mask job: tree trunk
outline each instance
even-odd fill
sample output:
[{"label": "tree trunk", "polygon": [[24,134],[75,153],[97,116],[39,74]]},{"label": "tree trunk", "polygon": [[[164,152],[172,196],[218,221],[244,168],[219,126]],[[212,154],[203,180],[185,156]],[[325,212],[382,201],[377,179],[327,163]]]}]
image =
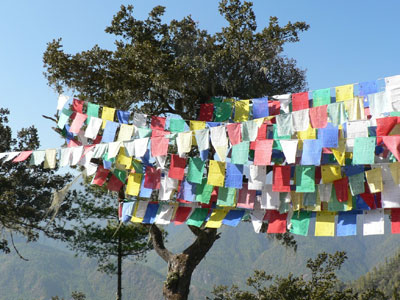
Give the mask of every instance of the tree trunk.
[{"label": "tree trunk", "polygon": [[117,266],[117,282],[118,280],[117,287],[117,293],[116,300],[122,300],[122,243],[120,234],[118,234],[118,247]]},{"label": "tree trunk", "polygon": [[164,298],[168,300],[185,300],[188,298],[192,273],[219,237],[216,229],[210,228],[201,229],[193,226],[188,226],[197,238],[192,245],[179,254],[173,254],[164,246],[162,233],[158,227],[152,224],[150,230],[153,245],[158,255],[162,257],[168,264],[167,280],[164,282],[163,291]]}]

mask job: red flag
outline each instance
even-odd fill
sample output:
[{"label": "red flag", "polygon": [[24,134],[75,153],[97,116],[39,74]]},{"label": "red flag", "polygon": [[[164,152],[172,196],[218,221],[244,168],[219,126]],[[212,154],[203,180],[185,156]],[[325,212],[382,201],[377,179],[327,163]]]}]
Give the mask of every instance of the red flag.
[{"label": "red flag", "polygon": [[167,155],[168,151],[169,139],[165,138],[162,136],[160,137],[152,137],[151,140],[151,155],[154,157]]},{"label": "red flag", "polygon": [[213,115],[214,106],[213,103],[208,103],[204,104],[201,104],[199,118],[200,121],[212,121]]},{"label": "red flag", "polygon": [[176,212],[174,220],[174,224],[176,225],[180,225],[186,222],[187,219],[192,210],[192,208],[190,207],[179,206]]},{"label": "red flag", "polygon": [[12,162],[20,162],[24,161],[31,155],[33,151],[29,150],[31,151],[24,151],[19,154],[16,158],[14,158]]},{"label": "red flag", "polygon": [[83,108],[84,102],[85,101],[81,100],[74,98],[73,101],[72,106],[72,110],[74,111],[82,114],[83,112]]},{"label": "red flag", "polygon": [[87,119],[87,115],[85,114],[80,113],[76,113],[75,117],[72,122],[71,126],[69,130],[72,133],[78,134],[86,119]]},{"label": "red flag", "polygon": [[169,177],[174,179],[183,180],[184,176],[184,172],[186,165],[186,158],[182,158],[178,156],[180,155],[173,154],[172,156],[171,154],[171,162],[169,171],[168,176]]},{"label": "red flag", "polygon": [[166,118],[164,117],[152,116],[151,119],[151,124],[150,126],[152,130],[159,130],[163,131],[165,127]]},{"label": "red flag", "polygon": [[122,188],[123,184],[115,175],[112,175],[108,183],[107,188],[107,189],[111,191],[115,191],[118,192]]},{"label": "red flag", "polygon": [[292,111],[296,111],[309,108],[309,97],[308,92],[304,92],[300,93],[296,93],[292,94]]},{"label": "red flag", "polygon": [[99,165],[95,176],[93,180],[92,184],[97,184],[95,185],[101,186],[105,183],[108,175],[110,171],[111,170],[106,169],[101,165]]},{"label": "red flag", "polygon": [[146,169],[145,174],[144,187],[150,189],[160,189],[161,174],[161,170],[159,170],[156,168],[151,166],[147,166]]},{"label": "red flag", "polygon": [[270,116],[275,115],[279,115],[280,113],[280,102],[278,101],[270,101],[268,102],[269,114]]},{"label": "red flag", "polygon": [[327,112],[327,105],[324,105],[315,107],[309,109],[309,113],[311,125],[314,128],[325,128],[327,125],[327,121],[328,117]]},{"label": "red flag", "polygon": [[240,143],[241,141],[241,123],[230,123],[232,124],[227,124],[226,127],[228,132],[228,136],[232,145],[235,145]]},{"label": "red flag", "polygon": [[398,122],[398,117],[392,116],[389,117],[379,118],[376,119],[377,127],[376,131],[377,141],[377,145],[381,144],[382,142],[382,137],[384,136],[388,136],[390,132]]},{"label": "red flag", "polygon": [[336,197],[339,202],[347,202],[348,200],[348,177],[344,177],[344,178],[334,181],[334,186],[336,193]]},{"label": "red flag", "polygon": [[290,185],[291,167],[289,166],[274,166],[273,171],[273,183],[272,190],[275,192],[290,192]]},{"label": "red flag", "polygon": [[248,190],[248,184],[246,183],[244,183],[242,189],[239,190],[239,194],[237,202],[237,207],[239,208],[252,209],[254,208],[254,204],[256,197],[256,191],[254,190]]},{"label": "red flag", "polygon": [[280,215],[279,211],[273,210],[267,210],[263,220],[268,220],[268,226],[267,233],[285,233],[286,231],[286,227],[287,213],[281,214]]},{"label": "red flag", "polygon": [[386,146],[399,162],[400,160],[400,136],[383,136],[383,141]]},{"label": "red flag", "polygon": [[391,231],[393,234],[396,233],[400,233],[400,208],[392,208],[391,211]]},{"label": "red flag", "polygon": [[273,140],[269,139],[270,140],[256,140],[255,143],[254,165],[270,165],[271,163],[271,159],[273,143]]}]

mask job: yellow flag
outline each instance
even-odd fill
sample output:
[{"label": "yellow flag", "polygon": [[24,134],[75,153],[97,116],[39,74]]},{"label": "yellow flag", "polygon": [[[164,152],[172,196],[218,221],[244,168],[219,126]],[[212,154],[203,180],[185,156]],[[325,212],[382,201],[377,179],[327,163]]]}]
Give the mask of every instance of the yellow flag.
[{"label": "yellow flag", "polygon": [[335,230],[335,212],[328,212],[322,211],[324,212],[317,212],[316,215],[315,232],[315,236],[334,236]]},{"label": "yellow flag", "polygon": [[191,120],[190,123],[190,131],[192,131],[192,145],[197,146],[197,143],[195,137],[195,132],[196,130],[200,130],[205,129],[206,125],[206,122],[204,121],[199,121]]},{"label": "yellow flag", "polygon": [[339,165],[344,166],[345,164],[345,159],[346,151],[345,153],[346,144],[346,140],[344,139],[339,139],[337,148],[330,148],[336,160],[338,161]]},{"label": "yellow flag", "polygon": [[142,174],[140,173],[130,173],[128,177],[127,185],[126,190],[126,194],[129,195],[133,196],[137,196],[139,195],[142,177]]},{"label": "yellow flag", "polygon": [[316,129],[311,127],[311,125],[309,125],[308,129],[304,131],[301,131],[297,132],[297,135],[299,140],[312,139],[316,139]]},{"label": "yellow flag", "polygon": [[295,191],[291,191],[291,198],[292,206],[294,211],[298,211],[303,208],[303,193],[296,193]]},{"label": "yellow flag", "polygon": [[134,212],[132,215],[131,222],[136,223],[140,223],[144,220],[143,219],[142,217],[136,217],[136,215],[138,211],[139,201],[137,201],[135,205]]},{"label": "yellow flag", "polygon": [[131,167],[132,161],[132,157],[126,156],[125,152],[125,148],[123,147],[121,147],[119,151],[119,153],[117,157],[117,164],[119,164],[125,166],[125,169],[130,169]]},{"label": "yellow flag", "polygon": [[345,206],[345,211],[348,211],[353,210],[353,197],[349,188],[348,189],[348,200]]},{"label": "yellow flag", "polygon": [[323,165],[322,167],[321,165],[321,170],[323,183],[330,183],[334,181],[342,178],[341,173],[341,166],[335,165]]},{"label": "yellow flag", "polygon": [[381,192],[383,191],[382,172],[381,168],[379,166],[378,168],[372,169],[368,171],[365,172],[366,177],[371,194],[372,193],[376,193]]},{"label": "yellow flag", "polygon": [[336,102],[344,101],[353,99],[354,97],[354,86],[353,84],[350,84],[346,85],[338,86],[335,88],[336,96]]},{"label": "yellow flag", "polygon": [[210,160],[209,163],[209,169],[207,183],[209,185],[222,187],[224,186],[225,170],[225,162]]},{"label": "yellow flag", "polygon": [[235,102],[235,112],[234,121],[237,122],[243,122],[248,120],[249,112],[250,101],[248,100],[241,100]]},{"label": "yellow flag", "polygon": [[104,107],[103,106],[102,113],[102,117],[101,117],[103,121],[102,128],[103,129],[104,129],[106,125],[106,121],[114,121],[115,108],[114,110],[114,108]]},{"label": "yellow flag", "polygon": [[119,132],[117,141],[126,141],[130,140],[134,132],[134,126],[132,125],[125,124],[121,124],[121,126]]},{"label": "yellow flag", "polygon": [[225,217],[229,210],[223,209],[216,209],[214,210],[213,210],[209,219],[205,226],[205,227],[210,228],[217,228],[221,227],[222,223],[222,221]]},{"label": "yellow flag", "polygon": [[389,167],[394,181],[398,186],[400,183],[400,162],[395,162],[389,165]]}]

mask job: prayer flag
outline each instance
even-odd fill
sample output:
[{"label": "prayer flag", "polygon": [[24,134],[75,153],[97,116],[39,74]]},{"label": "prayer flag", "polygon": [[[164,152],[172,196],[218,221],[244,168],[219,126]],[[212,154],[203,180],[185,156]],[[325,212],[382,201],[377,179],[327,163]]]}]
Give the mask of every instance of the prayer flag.
[{"label": "prayer flag", "polygon": [[335,230],[335,213],[333,212],[317,212],[316,215],[315,232],[315,236],[334,236]]},{"label": "prayer flag", "polygon": [[240,165],[231,163],[227,163],[225,183],[225,187],[236,188],[241,189],[243,185],[243,165]]},{"label": "prayer flag", "polygon": [[375,150],[376,141],[376,137],[357,137],[354,142],[353,153],[353,162],[351,162],[355,165],[370,164],[374,164]]},{"label": "prayer flag", "polygon": [[233,207],[235,206],[236,190],[235,188],[229,188],[221,187],[218,189],[217,204],[218,206],[225,207]]},{"label": "prayer flag", "polygon": [[337,180],[336,180],[333,182],[336,193],[336,199],[340,202],[347,202],[348,200],[348,177],[344,177],[344,178]]},{"label": "prayer flag", "polygon": [[102,119],[92,116],[85,131],[85,132],[84,136],[93,140],[96,138],[102,124]]},{"label": "prayer flag", "polygon": [[259,119],[255,120],[252,120],[243,122],[242,125],[242,140],[245,141],[255,141],[257,137],[258,133],[258,129],[260,126],[258,125],[262,125],[256,120],[261,120]]},{"label": "prayer flag", "polygon": [[361,96],[365,96],[369,94],[377,93],[378,91],[378,89],[376,81],[369,81],[365,82],[362,82],[358,84],[359,91],[359,95]]},{"label": "prayer flag", "polygon": [[232,155],[231,159],[232,163],[237,164],[247,164],[248,160],[249,150],[250,142],[246,141],[245,141],[238,144],[232,146]]},{"label": "prayer flag", "polygon": [[318,138],[321,142],[321,146],[323,147],[330,148],[334,148],[338,147],[338,142],[339,130],[337,126],[335,126],[331,123],[327,123],[327,126],[324,128],[320,128],[318,131]]},{"label": "prayer flag", "polygon": [[235,102],[235,114],[234,121],[237,122],[243,122],[248,120],[249,110],[249,100],[241,100]]},{"label": "prayer flag", "polygon": [[179,192],[177,198],[180,199],[191,202],[195,201],[196,195],[196,184],[188,182],[186,179],[182,181]]},{"label": "prayer flag", "polygon": [[260,98],[252,99],[253,107],[253,119],[261,118],[269,116],[268,102],[268,98],[266,97],[262,98]]},{"label": "prayer flag", "polygon": [[290,177],[291,177],[290,173],[291,167],[289,166],[280,166],[274,165],[273,170],[273,185],[272,190],[275,192],[290,192]]},{"label": "prayer flag", "polygon": [[338,86],[335,88],[336,98],[336,102],[339,102],[353,99],[354,97],[354,91],[353,93],[354,86],[353,84],[350,84],[346,85]]},{"label": "prayer flag", "polygon": [[83,100],[75,99],[74,97],[72,105],[72,110],[79,113],[83,114],[83,108],[84,102]]},{"label": "prayer flag", "polygon": [[160,189],[161,171],[162,170],[155,169],[157,168],[151,166],[147,166],[146,169],[145,174],[144,187],[150,189]]},{"label": "prayer flag", "polygon": [[293,130],[297,132],[302,131],[304,131],[308,129],[310,125],[309,113],[309,109],[307,108],[308,109],[300,110],[292,112],[292,122]]},{"label": "prayer flag", "polygon": [[203,178],[202,183],[197,185],[196,188],[196,202],[207,204],[210,202],[211,195],[213,191],[214,187],[211,185],[207,184],[207,178]]},{"label": "prayer flag", "polygon": [[177,119],[173,118],[169,120],[171,121],[170,122],[169,129],[171,132],[183,132],[185,128],[185,120],[181,119]]},{"label": "prayer flag", "polygon": [[256,140],[255,143],[255,148],[254,165],[270,165],[271,163],[272,148],[273,144],[273,140],[269,140]]},{"label": "prayer flag", "polygon": [[201,103],[200,109],[199,120],[202,121],[212,121],[213,116],[214,104],[212,103],[203,103],[202,105]]},{"label": "prayer flag", "polygon": [[217,122],[224,122],[228,120],[231,116],[232,112],[232,104],[227,102],[221,102],[219,103],[215,103],[214,112],[214,121]]},{"label": "prayer flag", "polygon": [[[190,157],[189,160],[189,165],[187,181],[194,183],[201,184],[204,172],[205,166],[205,162],[200,158],[196,157],[194,158]],[[185,159],[185,163],[186,165],[186,161]],[[185,167],[184,165],[183,168]]]},{"label": "prayer flag", "polygon": [[392,234],[396,234],[400,233],[400,208],[392,208],[391,211],[391,232]]},{"label": "prayer flag", "polygon": [[62,94],[60,94],[58,98],[57,110],[62,110],[64,107],[66,103],[69,99],[70,97],[66,95]]},{"label": "prayer flag", "polygon": [[296,93],[292,94],[292,112],[302,110],[309,108],[309,96],[308,92],[304,92],[300,93]]},{"label": "prayer flag", "polygon": [[104,143],[108,143],[113,142],[115,138],[116,132],[119,126],[119,123],[114,122],[110,121],[106,121],[106,125],[104,130],[101,142]]},{"label": "prayer flag", "polygon": [[330,88],[325,88],[327,89],[321,89],[313,91],[313,107],[330,104],[331,101]]},{"label": "prayer flag", "polygon": [[382,169],[379,167],[377,167],[377,168],[366,171],[365,173],[369,188],[371,193],[378,193],[383,191],[382,173]]},{"label": "prayer flag", "polygon": [[26,160],[33,152],[34,151],[30,150],[28,151],[23,151],[18,154],[19,155],[15,157],[15,158],[11,161],[15,163],[17,162],[21,162]]},{"label": "prayer flag", "polygon": [[363,235],[371,235],[384,234],[384,210],[382,209],[373,209],[375,210],[370,210],[368,211],[364,210],[363,213]]},{"label": "prayer flag", "polygon": [[261,166],[251,165],[249,166],[250,170],[249,175],[248,189],[251,190],[262,190],[262,188],[266,181],[266,166]]},{"label": "prayer flag", "polygon": [[248,185],[247,183],[243,183],[243,185],[242,189],[239,190],[239,193],[237,201],[237,208],[253,209],[256,196],[256,191],[254,190],[248,190]]},{"label": "prayer flag", "polygon": [[176,212],[174,220],[174,224],[176,225],[180,225],[184,223],[186,221],[192,210],[192,207],[189,207],[179,206]]},{"label": "prayer flag", "polygon": [[232,145],[236,145],[240,143],[241,141],[241,123],[230,123],[232,124],[227,124],[226,126],[228,133],[229,138]]},{"label": "prayer flag", "polygon": [[297,235],[307,236],[308,234],[311,212],[307,211],[300,211],[298,212],[294,212],[290,222],[291,224],[290,232]]},{"label": "prayer flag", "polygon": [[87,122],[89,123],[92,117],[98,118],[99,116],[99,106],[100,105],[89,102],[88,101],[87,107],[87,111],[86,113],[88,117]]},{"label": "prayer flag", "polygon": [[270,184],[265,184],[262,189],[260,204],[260,208],[263,209],[271,209],[275,210],[279,209],[280,204],[279,193],[280,192],[273,192],[272,189],[272,185]]},{"label": "prayer flag", "polygon": [[130,112],[128,111],[117,110],[117,117],[119,121],[119,123],[128,124],[130,115]]},{"label": "prayer flag", "polygon": [[278,211],[274,210],[267,210],[264,219],[268,220],[268,226],[267,233],[286,233],[287,213],[281,214]]},{"label": "prayer flag", "polygon": [[297,150],[298,140],[281,140],[278,142],[280,142],[282,149],[283,152],[286,159],[286,163],[288,164],[292,164],[295,163]]},{"label": "prayer flag", "polygon": [[349,185],[351,193],[353,196],[361,194],[365,192],[364,179],[364,172],[362,172],[348,177],[349,181]]},{"label": "prayer flag", "polygon": [[192,132],[190,131],[188,132],[182,132],[178,133],[178,136],[176,140],[178,150],[178,154],[183,157],[184,153],[187,153],[191,151],[192,141]]},{"label": "prayer flag", "polygon": [[186,165],[186,158],[182,158],[175,154],[172,154],[171,157],[171,161],[168,177],[173,178],[179,180],[183,180],[184,176],[184,173]]},{"label": "prayer flag", "polygon": [[186,222],[187,225],[189,225],[197,227],[201,227],[201,226],[205,220],[208,214],[208,209],[206,208],[195,208],[194,212],[192,213]]},{"label": "prayer flag", "polygon": [[138,173],[130,173],[128,177],[127,185],[126,190],[126,194],[132,196],[138,196],[139,194],[141,184],[142,180],[142,174]]},{"label": "prayer flag", "polygon": [[154,224],[159,206],[159,204],[158,203],[150,202],[147,206],[146,212],[143,218],[142,224]]},{"label": "prayer flag", "polygon": [[222,221],[225,217],[228,212],[227,210],[221,209],[214,209],[212,212],[210,217],[205,226],[207,228],[220,228],[222,224]]},{"label": "prayer flag", "polygon": [[225,169],[225,163],[220,161],[210,160],[209,163],[209,168],[207,184],[214,186],[224,187]]},{"label": "prayer flag", "polygon": [[337,233],[337,236],[349,236],[356,235],[357,233],[357,213],[352,211],[347,211],[349,212],[339,212],[337,225],[336,229]]},{"label": "prayer flag", "polygon": [[132,125],[125,124],[121,124],[121,125],[118,136],[117,141],[126,141],[131,140],[131,138],[134,132],[134,126]]},{"label": "prayer flag", "polygon": [[107,185],[107,189],[111,191],[120,192],[118,191],[122,188],[123,184],[115,175],[112,175]]},{"label": "prayer flag", "polygon": [[276,116],[276,117],[277,130],[278,136],[285,136],[290,135],[293,133],[292,114],[290,113],[286,113],[288,114],[281,114]]},{"label": "prayer flag", "polygon": [[166,119],[165,117],[152,116],[151,118],[151,122],[150,127],[152,130],[159,130],[164,131],[165,127]]},{"label": "prayer flag", "polygon": [[195,137],[199,151],[208,151],[209,149],[209,131],[211,131],[207,128],[208,129],[196,130],[195,133]]},{"label": "prayer flag", "polygon": [[312,193],[315,192],[315,166],[301,166],[297,165],[295,169],[296,177],[296,192],[308,193]]},{"label": "prayer flag", "polygon": [[322,149],[320,140],[311,139],[309,140],[303,140],[303,148],[301,160],[301,165],[320,165]]},{"label": "prayer flag", "polygon": [[320,106],[314,107],[309,109],[309,110],[311,125],[314,128],[325,128],[327,125],[328,116],[327,111],[327,105],[322,105]]},{"label": "prayer flag", "polygon": [[336,126],[340,125],[346,122],[347,120],[347,116],[345,110],[344,104],[341,102],[337,103],[334,103],[328,104],[327,111],[328,117],[330,122],[332,123]]},{"label": "prayer flag", "polygon": [[161,137],[152,137],[151,140],[151,155],[154,157],[167,155],[168,151],[169,139],[163,137],[163,136]]},{"label": "prayer flag", "polygon": [[342,178],[341,173],[341,167],[337,165],[324,165],[321,167],[322,175],[322,179],[323,183],[329,183],[333,182]]},{"label": "prayer flag", "polygon": [[235,227],[239,224],[241,220],[244,215],[245,211],[243,210],[230,210],[222,222],[222,224],[230,226]]},{"label": "prayer flag", "polygon": [[400,136],[383,136],[383,142],[385,145],[395,157],[398,160],[396,161],[400,161]]},{"label": "prayer flag", "polygon": [[42,166],[46,169],[54,169],[56,166],[56,160],[57,150],[55,149],[46,149],[45,151],[45,155],[44,166]]},{"label": "prayer flag", "polygon": [[87,117],[87,115],[83,114],[77,112],[76,114],[75,112],[75,117],[73,121],[69,130],[72,133],[78,134],[81,128]]},{"label": "prayer flag", "polygon": [[[106,123],[109,123],[114,121],[115,109],[113,108],[107,107],[103,107],[102,112],[102,117],[101,117],[103,121],[102,129],[104,129],[106,127]],[[109,121],[111,122],[106,122]]]},{"label": "prayer flag", "polygon": [[133,118],[132,124],[137,127],[139,128],[141,127],[145,127],[147,124],[147,116],[148,115],[136,112],[135,111]]}]

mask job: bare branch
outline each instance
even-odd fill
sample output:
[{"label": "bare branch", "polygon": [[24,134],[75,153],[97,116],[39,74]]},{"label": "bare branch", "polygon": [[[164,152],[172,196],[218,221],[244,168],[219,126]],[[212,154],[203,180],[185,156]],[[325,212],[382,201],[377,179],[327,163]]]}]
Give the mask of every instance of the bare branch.
[{"label": "bare branch", "polygon": [[157,253],[164,261],[168,262],[170,258],[173,254],[166,248],[165,247],[161,230],[154,224],[152,224],[150,228],[150,233],[153,245],[154,248]]},{"label": "bare branch", "polygon": [[16,246],[15,245],[12,232],[10,230],[10,236],[13,247],[17,254],[20,258],[21,259],[25,261],[29,261],[29,260],[23,257],[19,252]]}]

